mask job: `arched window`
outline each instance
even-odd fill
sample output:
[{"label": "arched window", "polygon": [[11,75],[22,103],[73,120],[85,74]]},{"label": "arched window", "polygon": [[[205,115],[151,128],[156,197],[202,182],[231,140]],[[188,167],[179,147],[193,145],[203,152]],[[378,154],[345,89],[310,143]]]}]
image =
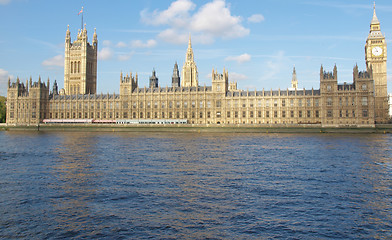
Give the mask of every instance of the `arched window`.
[{"label": "arched window", "polygon": [[73,73],[73,62],[71,62],[71,73]]}]

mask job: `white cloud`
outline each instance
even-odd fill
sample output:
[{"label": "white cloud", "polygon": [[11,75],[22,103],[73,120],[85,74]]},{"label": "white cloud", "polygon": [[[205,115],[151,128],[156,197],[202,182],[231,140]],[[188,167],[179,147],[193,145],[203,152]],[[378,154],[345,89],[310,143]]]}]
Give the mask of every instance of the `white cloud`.
[{"label": "white cloud", "polygon": [[0,0],[0,5],[5,5],[11,2],[11,0]]},{"label": "white cloud", "polygon": [[241,64],[242,63],[247,62],[251,60],[251,55],[250,55],[246,53],[238,56],[229,56],[224,59],[227,61],[236,61]]},{"label": "white cloud", "polygon": [[8,80],[8,78],[13,78],[10,74],[9,76],[9,72],[5,70],[0,68],[0,83],[6,83]]},{"label": "white cloud", "polygon": [[142,21],[143,22],[150,25],[167,25],[165,24],[177,26],[179,27],[184,25],[186,21],[183,21],[189,18],[189,12],[195,8],[195,4],[189,0],[177,0],[171,4],[167,10],[162,11],[154,10],[151,14],[145,9],[140,13]]},{"label": "white cloud", "polygon": [[156,46],[157,42],[155,40],[151,39],[144,42],[140,40],[138,40],[132,41],[131,46],[134,48],[150,48]]},{"label": "white cloud", "polygon": [[236,38],[245,36],[249,34],[250,30],[242,26],[242,18],[239,16],[233,16],[230,11],[229,7],[224,0],[214,0],[202,6],[194,13],[192,12],[196,6],[191,0],[177,0],[170,5],[168,9],[163,11],[155,10],[151,13],[144,9],[141,13],[141,19],[145,24],[158,26],[163,25],[168,26],[168,28],[158,34],[158,37],[164,41],[176,44],[182,44],[187,42],[189,33],[192,33],[192,40],[205,44],[209,44],[214,42],[215,38]]},{"label": "white cloud", "polygon": [[289,61],[289,58],[286,56],[284,51],[279,51],[275,56],[271,56],[271,58],[267,62],[263,64],[261,77],[261,81],[271,81],[276,80],[277,75],[282,71],[286,71],[287,62]]},{"label": "white cloud", "polygon": [[234,38],[241,37],[245,36],[249,34],[250,30],[243,27],[241,24],[242,19],[238,16],[232,16],[229,8],[224,0],[215,0],[212,2],[208,3],[201,7],[199,11],[192,17],[191,25],[191,30],[198,32],[202,32],[217,37]]},{"label": "white cloud", "polygon": [[102,44],[104,45],[102,46],[108,47],[112,45],[112,44],[110,40],[104,40]]},{"label": "white cloud", "polygon": [[248,17],[247,21],[248,19],[248,22],[255,23],[259,23],[265,20],[264,16],[260,14],[255,14],[253,15],[249,17]]},{"label": "white cloud", "polygon": [[119,61],[126,61],[130,59],[133,55],[134,54],[132,51],[131,53],[119,54],[117,58]]},{"label": "white cloud", "polygon": [[239,81],[248,79],[248,77],[246,75],[238,73],[232,72],[230,73],[229,74],[229,80],[232,81]]},{"label": "white cloud", "polygon": [[63,67],[64,65],[64,56],[62,55],[59,55],[55,56],[49,59],[43,61],[42,64],[43,66],[48,67],[52,67],[54,66],[59,67]]},{"label": "white cloud", "polygon": [[180,33],[176,30],[171,28],[169,29],[167,29],[158,34],[158,38],[159,38],[167,42],[175,44],[180,44],[187,43],[188,39],[188,35],[185,33]]},{"label": "white cloud", "polygon": [[110,48],[106,47],[104,48],[102,48],[98,53],[98,60],[107,60],[111,59],[113,55],[113,51]]},{"label": "white cloud", "polygon": [[11,81],[15,78],[13,76],[9,74],[9,72],[5,70],[0,68],[0,95],[5,96],[6,96],[7,92],[6,92],[8,84],[8,80],[10,77]]},{"label": "white cloud", "polygon": [[127,44],[121,41],[117,43],[116,47],[119,48],[123,48],[127,47]]}]

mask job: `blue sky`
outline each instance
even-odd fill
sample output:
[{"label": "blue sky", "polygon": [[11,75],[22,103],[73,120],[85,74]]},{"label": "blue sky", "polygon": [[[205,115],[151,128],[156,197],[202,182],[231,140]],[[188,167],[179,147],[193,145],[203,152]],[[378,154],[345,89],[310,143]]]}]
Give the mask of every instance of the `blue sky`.
[{"label": "blue sky", "polygon": [[[368,0],[322,1],[300,0],[296,1],[282,0],[183,0],[171,1],[159,0],[129,1],[125,0],[113,1],[98,1],[0,0],[0,95],[6,94],[8,76],[15,80],[18,75],[23,82],[31,76],[35,82],[40,75],[45,80],[49,77],[52,84],[54,79],[63,87],[63,65],[65,32],[69,24],[72,41],[76,38],[77,31],[81,25],[81,17],[77,14],[84,6],[84,20],[86,24],[90,43],[95,27],[97,30],[99,51],[98,72],[98,93],[119,92],[120,71],[139,73],[139,87],[147,86],[152,69],[156,70],[160,86],[170,86],[174,63],[178,62],[180,70],[184,62],[189,32],[192,34],[192,43],[199,74],[199,85],[211,85],[210,75],[213,68],[221,72],[225,67],[229,72],[229,80],[237,80],[239,88],[252,90],[257,89],[285,89],[290,86],[292,70],[295,64],[300,88],[319,89],[319,70],[322,63],[326,70],[331,70],[336,62],[338,69],[338,82],[352,82],[352,68],[357,63],[360,69],[365,69],[364,47],[373,13],[373,1]],[[385,36],[390,47],[392,39],[392,2],[385,0],[376,2],[377,15],[381,23],[381,29]],[[392,92],[392,64],[388,61],[388,92]]]}]

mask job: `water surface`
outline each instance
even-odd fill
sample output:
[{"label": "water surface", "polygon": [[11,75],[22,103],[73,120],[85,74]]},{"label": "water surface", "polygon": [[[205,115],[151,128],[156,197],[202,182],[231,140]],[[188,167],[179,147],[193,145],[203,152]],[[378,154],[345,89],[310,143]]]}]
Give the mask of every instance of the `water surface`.
[{"label": "water surface", "polygon": [[269,134],[173,133],[30,133],[0,132],[0,238],[53,239],[80,238],[127,239],[385,239],[392,238],[392,135]]}]

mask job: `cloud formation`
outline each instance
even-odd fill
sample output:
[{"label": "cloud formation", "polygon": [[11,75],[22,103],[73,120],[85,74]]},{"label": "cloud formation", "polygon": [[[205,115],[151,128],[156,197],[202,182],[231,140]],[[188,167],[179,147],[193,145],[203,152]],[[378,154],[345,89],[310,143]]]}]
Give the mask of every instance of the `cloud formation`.
[{"label": "cloud formation", "polygon": [[127,44],[121,41],[117,43],[116,47],[119,48],[123,48],[127,47]]},{"label": "cloud formation", "polygon": [[251,60],[251,55],[250,55],[246,53],[238,56],[229,56],[225,58],[225,61],[235,61],[241,64],[242,63],[247,62]]},{"label": "cloud formation", "polygon": [[102,48],[99,52],[98,50],[98,60],[107,60],[111,59],[113,55],[113,51],[108,47],[106,47]]},{"label": "cloud formation", "polygon": [[169,27],[157,35],[159,38],[169,43],[180,44],[186,43],[188,34],[192,32],[192,39],[193,39],[204,44],[208,44],[214,42],[216,38],[236,38],[243,37],[249,34],[251,31],[243,26],[241,17],[232,15],[229,7],[224,0],[214,0],[205,4],[196,10],[196,6],[191,0],[177,0],[170,5],[167,9],[162,11],[156,10],[150,12],[145,9],[140,13],[142,22],[149,25],[158,26],[167,26]]},{"label": "cloud formation", "polygon": [[157,42],[155,40],[151,39],[144,42],[140,40],[138,40],[132,41],[131,46],[134,48],[150,48],[156,46]]},{"label": "cloud formation", "polygon": [[253,23],[259,23],[265,20],[264,16],[260,14],[255,14],[253,15],[249,17],[248,17],[247,21],[248,19],[248,22]]},{"label": "cloud formation", "polygon": [[229,75],[229,80],[232,81],[237,81],[246,80],[248,77],[246,75],[234,72],[230,72]]},{"label": "cloud formation", "polygon": [[5,5],[10,3],[12,1],[10,0],[0,0],[0,5]]},{"label": "cloud formation", "polygon": [[63,67],[64,65],[64,56],[62,55],[59,55],[55,56],[49,59],[43,61],[42,64],[43,66],[48,67],[54,67],[52,66],[59,67]]},{"label": "cloud formation", "polygon": [[9,77],[12,78],[11,74],[10,76],[9,73],[9,72],[5,70],[0,68],[0,83],[5,83],[7,82]]}]

